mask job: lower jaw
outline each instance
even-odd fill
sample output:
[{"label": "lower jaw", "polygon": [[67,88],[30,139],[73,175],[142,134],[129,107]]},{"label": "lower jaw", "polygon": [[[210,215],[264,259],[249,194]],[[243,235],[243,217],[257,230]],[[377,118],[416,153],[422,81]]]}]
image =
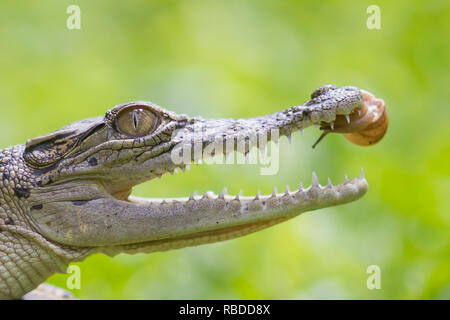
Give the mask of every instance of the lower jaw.
[{"label": "lower jaw", "polygon": [[[177,213],[179,220],[174,215],[174,233],[170,235],[163,232],[151,239],[136,243],[119,245],[109,249],[112,255],[120,252],[133,253],[148,253],[217,242],[240,237],[264,229],[292,218],[304,212],[351,202],[363,196],[367,190],[367,182],[363,176],[346,181],[342,184],[335,186],[329,184],[325,186],[319,185],[314,174],[313,183],[309,188],[297,190],[293,192],[287,191],[281,194],[259,195],[255,197],[231,196],[221,194],[215,196],[211,191],[203,196],[192,196],[188,198],[156,199],[150,199],[130,197],[129,201],[140,206],[150,206],[154,208],[158,206],[165,206],[163,212],[170,212],[169,208],[184,207],[185,213]],[[214,212],[201,214],[201,208],[206,208]],[[219,207],[215,201],[221,202]]]},{"label": "lower jaw", "polygon": [[275,218],[270,220],[250,223],[240,225],[221,229],[201,232],[193,234],[164,239],[156,240],[135,244],[124,245],[113,248],[108,248],[107,254],[114,255],[120,253],[134,254],[141,253],[146,253],[159,252],[187,247],[224,241],[236,238],[250,234],[267,228],[295,217],[300,214],[292,214],[292,215],[279,218]]}]

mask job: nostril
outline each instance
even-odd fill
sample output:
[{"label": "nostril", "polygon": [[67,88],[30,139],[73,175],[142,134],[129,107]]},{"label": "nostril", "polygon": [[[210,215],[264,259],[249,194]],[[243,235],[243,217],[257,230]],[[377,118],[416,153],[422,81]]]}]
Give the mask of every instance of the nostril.
[{"label": "nostril", "polygon": [[329,85],[325,85],[315,90],[311,95],[311,99],[313,99],[317,97],[330,90],[337,89],[337,86],[333,84],[327,84]]}]

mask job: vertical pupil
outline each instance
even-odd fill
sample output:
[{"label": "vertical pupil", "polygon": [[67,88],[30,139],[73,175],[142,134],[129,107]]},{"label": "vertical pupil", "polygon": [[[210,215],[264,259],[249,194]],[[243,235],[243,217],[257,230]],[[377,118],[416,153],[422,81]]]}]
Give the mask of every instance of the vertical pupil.
[{"label": "vertical pupil", "polygon": [[138,120],[139,122],[138,115],[139,110],[138,112],[138,110],[134,110],[132,114],[133,115],[133,119],[134,127],[137,131],[138,128]]}]

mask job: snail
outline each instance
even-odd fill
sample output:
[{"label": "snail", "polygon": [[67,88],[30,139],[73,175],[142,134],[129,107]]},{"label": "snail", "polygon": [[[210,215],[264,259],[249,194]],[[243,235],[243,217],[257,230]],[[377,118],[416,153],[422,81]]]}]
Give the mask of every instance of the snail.
[{"label": "snail", "polygon": [[338,115],[333,123],[322,122],[320,129],[324,131],[317,141],[314,143],[313,148],[329,133],[342,133],[347,140],[357,145],[364,146],[368,146],[378,143],[384,136],[388,127],[388,117],[384,101],[375,97],[375,96],[368,92],[360,89],[363,99],[363,107],[359,109],[355,109],[350,115]]}]

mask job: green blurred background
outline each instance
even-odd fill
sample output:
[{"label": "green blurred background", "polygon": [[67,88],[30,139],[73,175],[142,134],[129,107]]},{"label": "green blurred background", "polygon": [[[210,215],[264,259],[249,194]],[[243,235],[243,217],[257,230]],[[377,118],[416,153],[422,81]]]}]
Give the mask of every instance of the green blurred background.
[{"label": "green blurred background", "polygon": [[[230,193],[255,194],[258,189],[268,194],[275,185],[282,191],[287,183],[293,190],[301,179],[308,186],[313,169],[323,184],[328,176],[336,183],[342,182],[345,173],[355,177],[363,166],[370,185],[368,195],[355,203],[305,214],[293,220],[246,237],[222,243],[148,255],[93,256],[78,264],[82,272],[81,290],[72,290],[78,298],[120,299],[184,299],[308,299],[312,298],[363,299],[423,299],[450,299],[450,132],[449,121],[450,7],[448,1],[166,1],[2,1],[0,12],[0,148],[25,142],[27,138],[50,132],[76,120],[103,114],[108,107],[132,100],[149,100],[176,112],[207,117],[249,117],[273,112],[305,101],[313,90],[324,84],[353,85],[366,89],[387,102],[391,125],[383,142],[369,149],[349,144],[341,135],[329,136],[314,151],[310,147],[320,132],[312,128],[302,137],[295,133],[293,147],[281,140],[281,168],[276,176],[260,176],[258,166],[194,166],[188,174],[168,175],[135,188],[134,194],[144,196],[185,196],[194,190],[219,192],[226,184]],[[72,3],[81,7],[81,30],[66,29],[67,8]],[[366,28],[367,7],[372,4],[381,7],[381,31]],[[368,265],[378,265],[381,269],[381,290],[367,290]],[[67,274],[50,277],[49,282],[65,288]]]}]

